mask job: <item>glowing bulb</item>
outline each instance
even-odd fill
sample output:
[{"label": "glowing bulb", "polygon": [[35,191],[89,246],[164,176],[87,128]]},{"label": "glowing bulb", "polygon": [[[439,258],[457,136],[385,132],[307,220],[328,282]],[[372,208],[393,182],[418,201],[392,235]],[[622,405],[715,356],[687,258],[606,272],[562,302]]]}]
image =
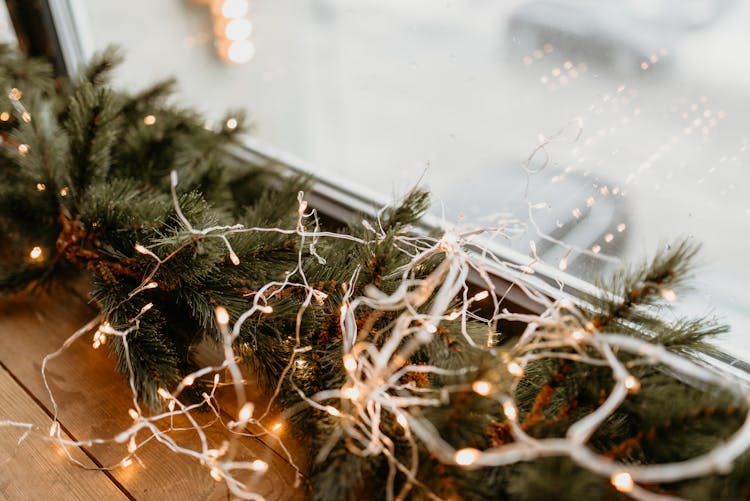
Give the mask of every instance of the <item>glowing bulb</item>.
[{"label": "glowing bulb", "polygon": [[132,459],[128,458],[122,461],[122,467],[126,468],[132,465],[133,463]]},{"label": "glowing bulb", "polygon": [[437,332],[437,328],[435,325],[431,324],[425,324],[425,328],[428,332],[432,333],[436,333]]},{"label": "glowing bulb", "polygon": [[228,311],[222,306],[220,306],[215,309],[215,316],[218,324],[222,327],[226,327],[230,321],[230,317]]},{"label": "glowing bulb", "polygon": [[271,427],[271,431],[275,433],[276,433],[280,432],[283,427],[283,424],[280,422],[275,422]]},{"label": "glowing bulb", "polygon": [[235,129],[238,125],[238,121],[234,118],[229,118],[226,122],[226,127],[231,130]]},{"label": "glowing bulb", "polygon": [[148,254],[149,252],[147,248],[141,244],[139,243],[137,243],[134,247],[136,251],[142,254]]},{"label": "glowing bulb", "polygon": [[637,392],[640,388],[640,384],[639,382],[634,376],[630,375],[630,376],[626,377],[624,381],[624,385],[629,392],[633,393]]},{"label": "glowing bulb", "polygon": [[21,144],[17,147],[19,154],[19,155],[24,156],[28,153],[30,148],[29,147],[27,144]]},{"label": "glowing bulb", "polygon": [[523,376],[524,372],[523,368],[519,363],[515,361],[510,361],[507,365],[508,372],[515,377],[519,378]]},{"label": "glowing bulb", "polygon": [[264,461],[259,459],[256,459],[250,464],[250,468],[254,471],[259,473],[263,473],[267,471],[268,469],[268,464]]},{"label": "glowing bulb", "polygon": [[503,403],[503,410],[505,415],[507,419],[511,421],[515,421],[518,415],[517,410],[515,406],[512,401],[508,400]]},{"label": "glowing bulb", "polygon": [[143,289],[151,289],[156,288],[158,287],[158,283],[154,281],[152,281],[143,286]]},{"label": "glowing bulb", "polygon": [[63,197],[65,197],[69,194],[69,190],[68,187],[64,187],[60,190],[59,194]]},{"label": "glowing bulb", "polygon": [[19,89],[14,87],[9,92],[8,97],[12,100],[19,101],[22,97],[22,93]]},{"label": "glowing bulb", "polygon": [[227,57],[231,62],[240,64],[248,62],[253,58],[255,51],[255,47],[253,43],[247,40],[236,40],[230,44],[227,50]]},{"label": "glowing bulb", "polygon": [[617,472],[612,475],[610,480],[613,486],[619,491],[625,493],[631,492],[634,487],[634,482],[632,477],[629,473],[625,472]]},{"label": "glowing bulb", "polygon": [[585,336],[585,332],[584,331],[580,329],[575,329],[571,334],[571,338],[576,341],[581,341],[583,340]]},{"label": "glowing bulb", "polygon": [[458,311],[453,311],[445,318],[450,321],[451,321],[456,319],[462,314]]},{"label": "glowing bulb", "polygon": [[156,121],[156,117],[155,116],[150,114],[150,115],[145,116],[143,119],[143,123],[148,126],[154,125]]},{"label": "glowing bulb", "polygon": [[187,375],[182,381],[183,386],[190,386],[194,384],[195,379],[193,375],[191,374],[189,375]]},{"label": "glowing bulb", "polygon": [[485,396],[491,392],[492,388],[489,382],[480,380],[473,382],[472,387],[473,391],[480,395]]},{"label": "glowing bulb", "polygon": [[237,266],[240,264],[240,260],[239,258],[234,251],[230,251],[229,255],[230,257],[230,259],[233,264],[233,265]]},{"label": "glowing bulb", "polygon": [[32,118],[31,114],[28,112],[23,112],[22,115],[22,120],[27,123],[31,122]]},{"label": "glowing bulb", "polygon": [[10,120],[10,114],[6,111],[2,111],[4,112],[0,113],[0,121],[6,122]]},{"label": "glowing bulb", "polygon": [[222,5],[221,9],[221,13],[224,17],[229,18],[239,18],[243,17],[247,14],[249,9],[249,5],[247,0],[225,0]]},{"label": "glowing bulb", "polygon": [[142,307],[140,311],[140,313],[141,315],[149,311],[154,306],[153,303],[148,303]]},{"label": "glowing bulb", "polygon": [[29,254],[29,255],[31,259],[36,261],[41,259],[42,257],[43,252],[41,248],[42,247],[36,246],[34,247],[33,247]]},{"label": "glowing bulb", "polygon": [[464,448],[457,451],[454,455],[454,459],[455,463],[462,466],[466,466],[474,464],[480,456],[480,452],[476,449],[472,448]]},{"label": "glowing bulb", "polygon": [[343,358],[343,364],[345,369],[349,372],[354,372],[357,368],[358,365],[356,359],[353,355],[349,354],[345,354]]},{"label": "glowing bulb", "polygon": [[131,438],[128,444],[128,452],[132,454],[133,453],[136,451],[137,447],[137,445],[135,441],[135,437],[131,437]]},{"label": "glowing bulb", "polygon": [[175,402],[174,400],[170,400],[168,404],[168,408],[170,412],[173,412],[175,408]]},{"label": "glowing bulb", "polygon": [[273,308],[271,306],[267,305],[263,306],[259,306],[258,309],[262,312],[268,314],[272,313],[273,312]]},{"label": "glowing bulb", "polygon": [[409,428],[408,427],[408,421],[406,417],[402,414],[399,414],[396,418],[396,420],[401,427],[405,429]]},{"label": "glowing bulb", "polygon": [[129,417],[130,416],[133,420],[137,420],[139,417],[138,413],[133,409],[132,408],[128,410]]},{"label": "glowing bulb", "polygon": [[53,421],[52,425],[50,427],[49,432],[49,436],[51,437],[57,434],[59,430],[59,424],[57,421]]},{"label": "glowing bulb", "polygon": [[252,23],[248,19],[240,18],[233,19],[228,22],[225,28],[225,35],[227,39],[234,41],[249,38],[252,33],[253,27]]},{"label": "glowing bulb", "polygon": [[157,392],[162,398],[166,399],[170,399],[173,397],[172,396],[166,389],[159,387],[161,388],[158,388]]},{"label": "glowing bulb", "polygon": [[341,414],[339,410],[331,406],[326,406],[325,409],[330,415],[337,417],[341,416]]},{"label": "glowing bulb", "polygon": [[238,414],[239,420],[242,422],[247,422],[251,418],[254,408],[252,403],[248,402],[243,405]]},{"label": "glowing bulb", "polygon": [[489,292],[487,291],[481,291],[473,296],[473,300],[476,301],[481,301],[489,297]]},{"label": "glowing bulb", "polygon": [[212,478],[217,481],[221,481],[222,477],[221,473],[216,467],[214,467],[210,469],[210,474]]},{"label": "glowing bulb", "polygon": [[668,289],[662,289],[661,294],[662,298],[671,303],[672,303],[676,302],[678,297],[674,290]]},{"label": "glowing bulb", "polygon": [[358,400],[361,396],[361,392],[355,387],[349,387],[342,389],[342,395],[346,398],[350,399],[351,400]]},{"label": "glowing bulb", "polygon": [[298,214],[301,215],[303,215],[307,209],[308,205],[308,202],[305,200],[301,200],[299,204],[298,210]]}]

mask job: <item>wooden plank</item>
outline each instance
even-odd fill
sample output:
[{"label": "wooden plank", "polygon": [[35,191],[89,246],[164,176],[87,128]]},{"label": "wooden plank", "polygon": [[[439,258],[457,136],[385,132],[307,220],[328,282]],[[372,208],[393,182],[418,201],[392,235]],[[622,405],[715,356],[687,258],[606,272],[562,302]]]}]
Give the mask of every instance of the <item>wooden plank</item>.
[{"label": "wooden plank", "polygon": [[[79,297],[68,290],[59,290],[15,297],[0,302],[0,361],[49,409],[51,405],[40,376],[41,360],[45,355],[58,349],[67,337],[95,316],[95,312]],[[60,422],[78,439],[94,437],[113,437],[132,422],[126,411],[132,406],[128,387],[115,372],[112,361],[107,359],[105,350],[92,350],[89,337],[71,346],[63,355],[48,366],[48,379],[61,407]],[[189,499],[218,499],[227,497],[226,487],[208,476],[206,469],[190,458],[176,455],[152,440],[138,451],[138,457],[145,466],[135,463],[128,468],[112,469],[112,475],[137,499],[184,498]],[[304,499],[304,489],[293,489],[295,475],[291,466],[269,447],[257,440],[243,439],[237,445],[238,459],[262,459],[269,464],[268,473],[252,478],[251,488],[268,499]],[[103,466],[117,464],[126,454],[125,446],[107,444],[87,449]],[[223,428],[216,426],[207,430],[207,436],[213,447],[219,447],[228,434]],[[186,431],[174,434],[178,440],[195,447],[199,442],[194,432]]]},{"label": "wooden plank", "polygon": [[[29,423],[33,425],[32,433],[19,443],[27,429],[0,426],[0,499],[9,500],[51,499],[86,500],[93,498],[111,500],[128,499],[104,472],[97,470],[87,470],[72,464],[63,453],[60,446],[43,439],[47,434],[51,421],[49,417],[4,369],[0,367],[0,421],[7,420]],[[74,457],[88,467],[94,468],[95,464],[79,449],[70,449]],[[71,438],[64,433],[64,438]]]}]

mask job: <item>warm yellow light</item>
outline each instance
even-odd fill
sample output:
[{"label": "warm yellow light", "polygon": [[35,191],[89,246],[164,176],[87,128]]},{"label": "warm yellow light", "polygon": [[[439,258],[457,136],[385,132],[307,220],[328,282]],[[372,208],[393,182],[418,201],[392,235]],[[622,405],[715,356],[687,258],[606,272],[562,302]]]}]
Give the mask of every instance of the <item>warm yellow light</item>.
[{"label": "warm yellow light", "polygon": [[619,491],[625,493],[631,492],[634,487],[634,482],[631,475],[626,472],[617,472],[612,475],[610,480],[613,486]]},{"label": "warm yellow light", "polygon": [[585,331],[584,331],[580,329],[575,329],[571,334],[571,338],[576,341],[582,341],[585,337]]},{"label": "warm yellow light", "polygon": [[271,427],[271,431],[275,433],[279,432],[283,427],[283,424],[280,422],[275,422]]},{"label": "warm yellow light", "polygon": [[357,368],[358,364],[356,359],[353,355],[349,354],[347,354],[343,356],[343,364],[345,369],[349,372],[354,372]]},{"label": "warm yellow light", "polygon": [[24,156],[29,152],[29,146],[26,144],[19,144],[17,148],[19,155]]},{"label": "warm yellow light", "polygon": [[249,62],[253,57],[255,53],[255,47],[253,43],[247,40],[236,40],[230,44],[227,50],[227,57],[231,62],[239,64]]},{"label": "warm yellow light", "polygon": [[182,381],[183,386],[190,386],[193,384],[194,384],[195,379],[193,375],[191,374],[189,375],[187,375]]},{"label": "warm yellow light", "polygon": [[249,38],[252,33],[253,26],[249,20],[244,18],[231,19],[226,25],[225,32],[226,38],[233,41]]},{"label": "warm yellow light", "polygon": [[508,372],[515,377],[519,378],[523,376],[524,372],[523,368],[519,363],[515,361],[510,361],[507,365]]},{"label": "warm yellow light", "polygon": [[435,325],[431,324],[427,323],[429,324],[425,324],[425,328],[429,333],[433,333],[433,334],[437,332],[437,328]]},{"label": "warm yellow light", "polygon": [[215,316],[218,324],[222,327],[226,327],[230,321],[230,317],[228,311],[222,306],[220,306],[215,309]]},{"label": "warm yellow light", "polygon": [[158,388],[157,392],[162,398],[166,399],[170,399],[173,397],[172,396],[166,389],[159,387],[161,388]]},{"label": "warm yellow light", "polygon": [[45,191],[46,189],[46,185],[43,183],[37,183],[36,187],[38,191]]},{"label": "warm yellow light", "polygon": [[356,400],[360,398],[361,394],[361,392],[355,387],[349,387],[342,389],[342,395],[346,398],[352,400]]},{"label": "warm yellow light", "polygon": [[268,469],[268,464],[264,461],[259,459],[255,459],[250,465],[250,468],[254,471],[260,473],[265,473]]},{"label": "warm yellow light", "polygon": [[133,420],[137,420],[139,417],[138,413],[133,409],[132,408],[128,410],[129,417],[130,416]]},{"label": "warm yellow light", "polygon": [[147,289],[151,289],[156,288],[158,287],[158,283],[154,281],[148,283],[142,288]]},{"label": "warm yellow light", "polygon": [[41,247],[37,246],[36,246],[31,249],[29,255],[31,259],[36,261],[41,259],[43,254]]},{"label": "warm yellow light", "polygon": [[251,418],[254,408],[252,403],[248,402],[243,405],[238,414],[239,420],[242,422],[247,422]]},{"label": "warm yellow light", "polygon": [[628,390],[629,392],[633,393],[637,392],[640,388],[640,384],[639,382],[634,376],[630,375],[631,376],[626,377],[624,381],[624,385]]},{"label": "warm yellow light", "polygon": [[503,410],[505,415],[508,420],[513,421],[517,419],[518,415],[517,410],[515,406],[512,401],[508,400],[503,403]]},{"label": "warm yellow light", "polygon": [[149,252],[147,248],[141,244],[139,243],[137,243],[134,247],[136,251],[142,254],[148,254]]},{"label": "warm yellow light", "polygon": [[249,4],[247,0],[224,0],[221,8],[221,12],[224,17],[232,19],[237,18],[241,18],[245,16],[248,12],[249,8]]},{"label": "warm yellow light", "polygon": [[397,415],[396,420],[400,426],[404,428],[405,430],[408,426],[408,421],[406,417],[402,414],[398,414],[400,415]]},{"label": "warm yellow light", "polygon": [[259,306],[258,309],[262,312],[268,314],[272,313],[273,312],[273,308],[271,306],[267,305],[263,306]]},{"label": "warm yellow light", "polygon": [[489,292],[487,291],[482,291],[474,295],[473,300],[476,301],[481,301],[489,297]]},{"label": "warm yellow light", "polygon": [[0,121],[6,122],[6,121],[10,120],[10,114],[6,111],[2,111],[4,112],[0,113]]},{"label": "warm yellow light", "polygon": [[341,414],[339,410],[331,406],[326,406],[325,409],[330,415],[337,417],[341,416]]},{"label": "warm yellow light", "polygon": [[473,391],[480,395],[485,396],[491,392],[492,388],[489,382],[480,380],[473,382],[472,387]]},{"label": "warm yellow light", "polygon": [[136,451],[137,447],[137,446],[134,435],[130,440],[128,444],[128,452],[132,454],[133,453]]},{"label": "warm yellow light", "polygon": [[14,87],[9,92],[8,96],[11,100],[15,100],[17,101],[21,99],[22,97],[22,93],[19,89]]},{"label": "warm yellow light", "polygon": [[156,121],[156,117],[155,116],[150,114],[150,115],[145,116],[143,119],[143,123],[148,126],[154,125]]},{"label": "warm yellow light", "polygon": [[677,301],[678,297],[674,290],[668,289],[662,289],[661,294],[662,298],[671,303],[673,303]]},{"label": "warm yellow light", "polygon": [[132,465],[133,463],[132,459],[128,458],[122,461],[122,467],[126,468]]},{"label": "warm yellow light", "polygon": [[233,264],[233,265],[237,266],[240,264],[240,260],[236,253],[234,251],[230,251],[229,253],[230,259]]},{"label": "warm yellow light", "polygon": [[476,449],[472,448],[464,448],[457,451],[454,456],[454,460],[456,464],[463,466],[467,466],[475,463],[479,457],[481,452]]},{"label": "warm yellow light", "polygon": [[170,412],[173,412],[175,408],[176,405],[174,400],[170,400],[168,404],[168,408]]},{"label": "warm yellow light", "polygon": [[453,311],[445,318],[450,321],[451,321],[456,319],[462,314],[458,311]]},{"label": "warm yellow light", "polygon": [[68,187],[63,187],[59,192],[62,197],[66,197],[69,193],[69,191]]},{"label": "warm yellow light", "polygon": [[216,468],[214,467],[210,469],[210,474],[212,478],[217,481],[221,481],[222,477],[222,476],[221,472]]},{"label": "warm yellow light", "polygon": [[21,118],[22,116],[22,120],[27,123],[31,122],[32,118],[31,114],[28,112],[23,112]]},{"label": "warm yellow light", "polygon": [[54,421],[50,427],[49,431],[49,435],[50,437],[54,436],[58,433],[59,429],[59,423],[56,421]]},{"label": "warm yellow light", "polygon": [[235,129],[238,125],[238,121],[234,118],[229,118],[226,122],[226,127],[231,130]]}]

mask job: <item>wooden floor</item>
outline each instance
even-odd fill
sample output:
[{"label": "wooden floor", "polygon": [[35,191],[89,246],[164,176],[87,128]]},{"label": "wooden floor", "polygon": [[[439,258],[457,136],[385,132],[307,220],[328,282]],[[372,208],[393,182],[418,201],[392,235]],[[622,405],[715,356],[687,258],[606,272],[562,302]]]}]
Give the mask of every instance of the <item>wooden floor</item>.
[{"label": "wooden floor", "polygon": [[[89,500],[132,499],[177,500],[232,499],[225,485],[212,479],[205,468],[192,458],[177,455],[153,440],[137,451],[138,460],[129,467],[103,471],[97,468],[115,464],[127,454],[125,445],[104,445],[81,448],[72,451],[77,459],[92,469],[87,470],[70,462],[59,445],[43,439],[51,426],[51,405],[41,377],[41,361],[45,355],[58,349],[71,334],[95,317],[96,312],[74,288],[58,287],[51,291],[0,300],[0,421],[8,420],[34,423],[34,433],[19,443],[25,429],[0,427],[0,500]],[[133,423],[126,410],[131,406],[129,389],[117,374],[106,350],[93,350],[87,335],[48,365],[48,379],[60,406],[61,429],[68,437],[79,440],[95,437],[112,437]],[[276,439],[243,438],[240,445],[237,458],[262,459],[270,465],[268,471],[251,482],[253,490],[270,500],[305,499],[305,487],[294,488],[295,470],[286,459]],[[207,436],[217,448],[229,433],[218,425],[208,429]],[[183,444],[199,443],[195,433],[186,431],[174,436]],[[231,411],[233,403],[228,397],[225,407]]]}]

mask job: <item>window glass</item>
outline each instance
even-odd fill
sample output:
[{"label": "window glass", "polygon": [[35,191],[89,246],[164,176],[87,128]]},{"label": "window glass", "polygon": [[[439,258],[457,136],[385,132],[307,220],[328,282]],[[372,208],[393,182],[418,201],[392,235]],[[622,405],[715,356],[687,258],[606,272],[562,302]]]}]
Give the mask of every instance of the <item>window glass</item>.
[{"label": "window glass", "polygon": [[[255,0],[246,12],[244,0],[169,1],[135,0],[82,0],[94,50],[115,42],[126,50],[127,60],[117,76],[120,86],[138,88],[157,78],[177,76],[184,100],[216,119],[229,107],[248,109],[256,125],[253,134],[257,140],[298,156],[341,183],[391,196],[420,183],[435,192],[435,214],[466,224],[492,225],[510,213],[527,229],[506,245],[529,256],[532,240],[540,257],[556,268],[588,280],[621,260],[642,256],[680,235],[704,242],[703,262],[693,294],[681,299],[681,306],[698,315],[714,309],[733,325],[733,332],[722,341],[734,353],[749,360],[750,344],[742,334],[750,328],[750,295],[743,293],[750,280],[750,156],[748,146],[750,102],[750,3],[736,0],[644,0],[640,1],[564,0]],[[249,20],[231,25],[224,15]],[[550,243],[542,233],[565,244]]]}]

